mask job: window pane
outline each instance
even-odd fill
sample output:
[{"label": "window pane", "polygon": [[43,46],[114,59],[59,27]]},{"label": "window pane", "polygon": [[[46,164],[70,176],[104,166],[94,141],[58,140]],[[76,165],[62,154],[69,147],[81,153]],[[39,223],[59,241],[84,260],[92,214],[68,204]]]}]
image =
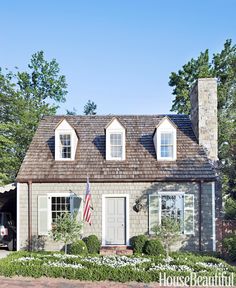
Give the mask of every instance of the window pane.
[{"label": "window pane", "polygon": [[174,145],[173,140],[173,133],[161,133],[161,143],[160,147],[161,153],[161,157],[166,158],[173,158],[173,149]]},{"label": "window pane", "polygon": [[161,199],[161,216],[162,220],[166,217],[176,220],[180,225],[182,231],[183,225],[183,198],[182,196],[168,195],[163,195]]},{"label": "window pane", "polygon": [[51,198],[52,204],[52,222],[55,222],[55,219],[61,215],[61,214],[66,212],[70,212],[70,197],[53,197]]},{"label": "window pane", "polygon": [[161,146],[161,157],[168,157],[172,158],[173,156],[173,146]]},{"label": "window pane", "polygon": [[111,157],[114,158],[122,158],[122,134],[120,133],[112,133],[114,134],[110,134],[110,143]]},{"label": "window pane", "polygon": [[116,157],[119,158],[117,157],[121,158],[122,156],[122,146],[111,146],[111,155],[112,157]]},{"label": "window pane", "polygon": [[173,134],[171,133],[161,133],[161,144],[164,145],[173,145]]},{"label": "window pane", "polygon": [[61,158],[71,158],[71,135],[69,134],[63,134],[61,135],[60,135],[61,151]]},{"label": "window pane", "polygon": [[122,140],[121,142],[122,138],[121,140],[122,137],[121,136],[123,135],[119,134],[110,134],[110,141],[111,145],[122,145]]}]

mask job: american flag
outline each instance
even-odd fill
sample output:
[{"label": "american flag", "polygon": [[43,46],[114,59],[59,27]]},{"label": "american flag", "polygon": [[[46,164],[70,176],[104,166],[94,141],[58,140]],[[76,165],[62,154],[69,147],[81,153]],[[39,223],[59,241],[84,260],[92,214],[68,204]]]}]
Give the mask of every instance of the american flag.
[{"label": "american flag", "polygon": [[90,207],[91,197],[90,188],[89,177],[87,177],[86,192],[85,201],[84,212],[83,216],[84,220],[85,221],[89,223],[90,226],[91,224],[91,205]]}]

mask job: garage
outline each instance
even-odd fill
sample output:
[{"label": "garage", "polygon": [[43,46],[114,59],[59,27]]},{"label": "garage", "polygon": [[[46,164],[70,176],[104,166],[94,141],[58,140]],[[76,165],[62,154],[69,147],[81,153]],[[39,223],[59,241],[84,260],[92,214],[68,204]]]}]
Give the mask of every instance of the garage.
[{"label": "garage", "polygon": [[0,187],[0,246],[8,248],[10,250],[14,250],[16,245],[16,221],[17,223],[16,214],[17,216],[16,209],[17,205],[16,204],[16,183],[12,183],[7,185],[3,186]]}]

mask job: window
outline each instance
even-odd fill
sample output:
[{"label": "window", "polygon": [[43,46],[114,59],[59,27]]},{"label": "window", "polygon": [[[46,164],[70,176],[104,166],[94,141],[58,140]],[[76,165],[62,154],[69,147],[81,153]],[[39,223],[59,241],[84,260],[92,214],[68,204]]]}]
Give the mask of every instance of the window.
[{"label": "window", "polygon": [[166,161],[172,161],[176,160],[177,156],[177,128],[175,124],[168,118],[170,117],[164,117],[161,121],[156,127],[153,139],[156,152],[157,160]]},{"label": "window", "polygon": [[183,196],[167,195],[162,195],[161,198],[161,222],[162,224],[163,219],[167,217],[172,218],[170,219],[176,220],[180,227],[181,231],[183,231]]},{"label": "window", "polygon": [[161,158],[173,158],[174,143],[173,142],[173,133],[163,132],[161,133],[161,137],[160,150]]},{"label": "window", "polygon": [[71,157],[71,135],[69,134],[61,134],[60,137],[60,152],[61,158],[66,159],[70,159]]},{"label": "window", "polygon": [[78,142],[78,136],[74,128],[68,123],[66,119],[62,119],[64,120],[59,121],[55,129],[55,160],[58,161],[74,161],[76,157],[76,153]]},{"label": "window", "polygon": [[122,134],[120,133],[114,133],[110,134],[110,147],[111,157],[114,158],[122,159]]},{"label": "window", "polygon": [[54,194],[42,195],[38,195],[38,235],[48,235],[48,231],[50,231],[53,223],[54,223],[57,217],[64,213],[71,213],[78,212],[78,221],[82,220],[82,198],[72,193],[52,193]]},{"label": "window", "polygon": [[126,156],[125,157],[126,151],[125,152],[126,141],[126,132],[125,127],[121,124],[119,120],[115,118],[114,118],[106,125],[105,129],[106,137],[106,160],[111,160],[120,161],[125,160]]},{"label": "window", "polygon": [[70,204],[70,197],[51,197],[51,208],[52,216],[51,214],[52,219],[52,223],[54,223],[57,217],[64,213],[70,213],[71,209]]},{"label": "window", "polygon": [[177,192],[161,192],[157,194],[149,194],[149,233],[152,234],[152,228],[156,225],[161,225],[164,218],[169,217],[175,220],[179,223],[181,232],[185,234],[194,234],[194,195],[190,194],[186,194]]}]

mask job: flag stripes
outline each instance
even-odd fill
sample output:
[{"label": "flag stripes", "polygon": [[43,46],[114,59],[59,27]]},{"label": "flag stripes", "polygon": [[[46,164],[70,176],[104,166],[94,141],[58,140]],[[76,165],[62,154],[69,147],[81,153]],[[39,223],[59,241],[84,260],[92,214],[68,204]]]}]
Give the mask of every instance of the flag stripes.
[{"label": "flag stripes", "polygon": [[84,220],[85,221],[89,223],[90,226],[91,224],[91,198],[90,187],[89,178],[87,177],[86,191],[85,202],[84,208],[84,212],[83,216]]}]

